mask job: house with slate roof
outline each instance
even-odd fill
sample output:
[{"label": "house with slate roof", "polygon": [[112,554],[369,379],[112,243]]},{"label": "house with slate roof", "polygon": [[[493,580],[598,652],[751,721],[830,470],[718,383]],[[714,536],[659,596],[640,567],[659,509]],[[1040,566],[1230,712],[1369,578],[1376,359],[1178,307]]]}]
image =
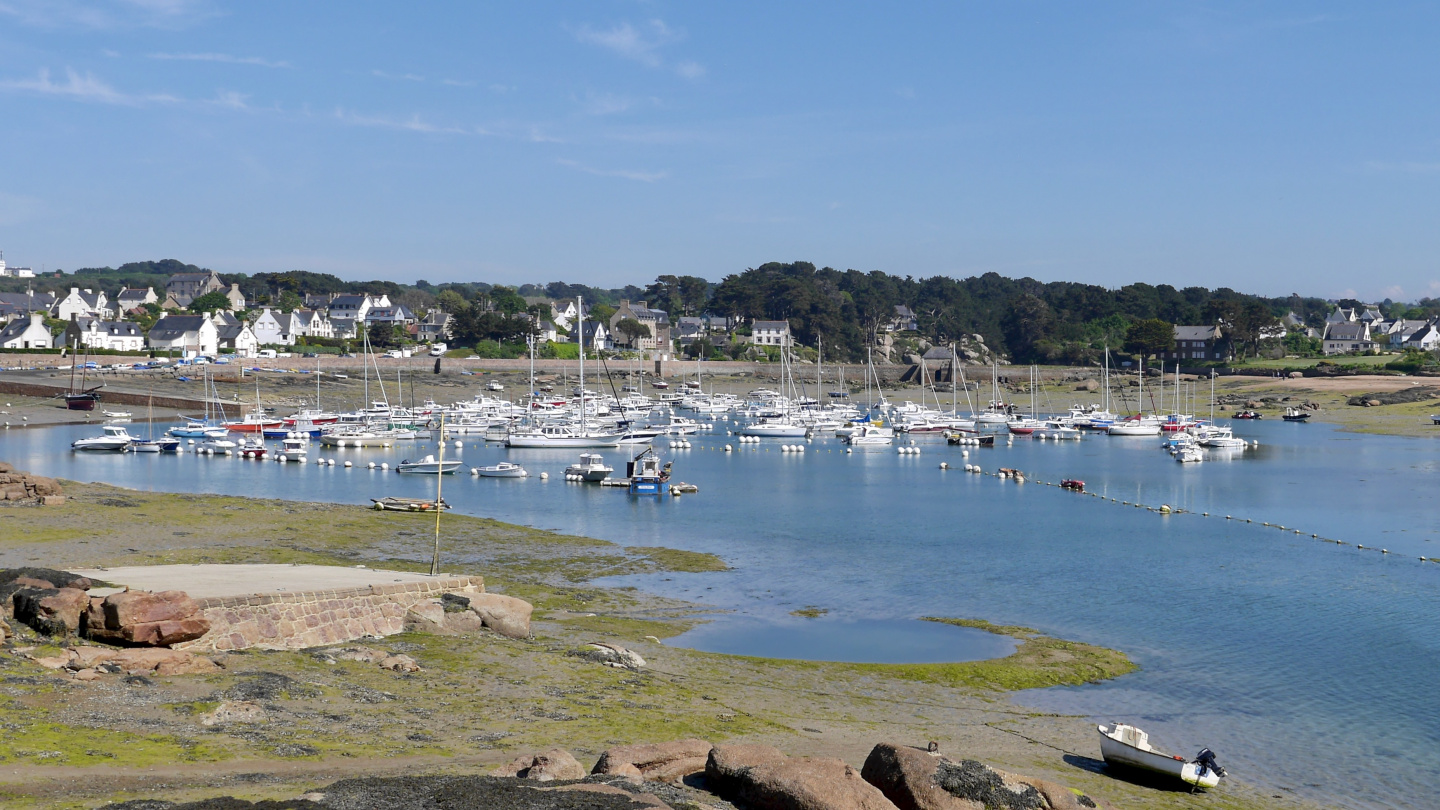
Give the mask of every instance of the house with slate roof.
[{"label": "house with slate roof", "polygon": [[54,348],[54,338],[48,327],[44,325],[45,313],[33,310],[28,316],[16,319],[0,330],[0,348],[13,349],[45,349]]},{"label": "house with slate roof", "polygon": [[172,351],[188,356],[196,354],[213,355],[218,352],[218,329],[208,314],[195,315],[168,315],[158,320],[147,335],[147,343],[153,351]]},{"label": "house with slate roof", "polygon": [[224,286],[217,273],[208,270],[200,273],[182,273],[171,276],[166,285],[166,305],[173,304],[174,308],[187,308],[194,299],[209,293],[223,290]]},{"label": "house with slate roof", "polygon": [[106,321],[98,318],[81,316],[72,319],[62,334],[62,345],[71,346],[77,345],[89,348],[122,351],[142,351],[145,346],[145,335],[136,323],[124,321]]}]

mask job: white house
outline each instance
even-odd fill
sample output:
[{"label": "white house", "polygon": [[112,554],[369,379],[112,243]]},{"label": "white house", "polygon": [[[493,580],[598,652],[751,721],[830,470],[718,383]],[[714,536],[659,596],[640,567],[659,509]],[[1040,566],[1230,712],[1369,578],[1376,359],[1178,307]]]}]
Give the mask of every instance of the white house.
[{"label": "white house", "polygon": [[147,339],[150,348],[159,351],[176,351],[187,355],[196,354],[215,355],[218,350],[218,329],[207,313],[200,315],[168,315],[157,321],[148,334]]},{"label": "white house", "polygon": [[0,348],[13,349],[45,349],[54,348],[53,336],[44,323],[45,315],[41,312],[31,312],[28,318],[19,318],[0,330]]},{"label": "white house", "polygon": [[260,343],[248,325],[239,319],[216,321],[217,339],[219,349],[229,349],[234,351],[236,355],[243,357],[255,357]]},{"label": "white house", "polygon": [[266,307],[250,326],[250,330],[261,345],[281,345],[286,346],[294,344],[298,326],[297,319],[290,313],[277,312]]},{"label": "white house", "polygon": [[1328,355],[1351,353],[1375,349],[1377,345],[1372,338],[1368,321],[1327,321],[1323,342],[1323,354]]},{"label": "white house", "polygon": [[145,344],[145,336],[136,323],[123,321],[105,321],[98,318],[86,317],[78,317],[70,322],[62,334],[62,345],[73,346],[77,343],[81,346],[97,349],[124,351],[142,351]]},{"label": "white house", "polygon": [[755,321],[752,325],[751,342],[757,345],[766,346],[791,346],[791,337],[788,321]]},{"label": "white house", "polygon": [[1440,345],[1440,330],[1434,322],[1426,322],[1423,326],[1411,333],[1404,341],[1403,348],[1430,351]]},{"label": "white house", "polygon": [[334,332],[332,324],[322,311],[313,309],[301,309],[291,313],[298,319],[299,329],[298,334],[310,337],[333,338]]},{"label": "white house", "polygon": [[370,309],[379,307],[388,309],[391,305],[387,295],[373,296],[366,294],[348,294],[335,296],[329,303],[328,316],[333,320],[365,321]]},{"label": "white house", "polygon": [[159,303],[159,299],[152,287],[142,289],[136,288],[122,288],[114,301],[121,312],[127,312],[141,307],[147,304]]},{"label": "white house", "polygon": [[589,351],[602,349],[607,350],[614,350],[614,344],[611,336],[604,323],[597,321],[587,321],[582,323],[582,331],[583,339],[582,350]]},{"label": "white house", "polygon": [[51,310],[54,318],[69,321],[82,316],[103,319],[113,317],[113,312],[108,306],[108,301],[104,292],[72,287],[68,295],[57,300]]},{"label": "white house", "polygon": [[34,271],[28,267],[7,267],[3,257],[3,251],[0,251],[0,277],[25,278],[31,278],[35,277]]}]

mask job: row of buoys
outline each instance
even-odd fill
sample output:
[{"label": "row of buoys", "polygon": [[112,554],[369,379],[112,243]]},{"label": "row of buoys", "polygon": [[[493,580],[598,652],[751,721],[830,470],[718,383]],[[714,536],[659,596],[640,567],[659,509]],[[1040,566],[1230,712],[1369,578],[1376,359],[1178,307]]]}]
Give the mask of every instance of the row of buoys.
[{"label": "row of buoys", "polygon": [[761,439],[757,436],[749,436],[741,435],[737,437],[738,442],[742,443],[760,443]]},{"label": "row of buoys", "polygon": [[374,469],[389,470],[389,464],[383,462],[377,465],[374,461],[367,463],[367,469]]},{"label": "row of buoys", "polygon": [[956,440],[956,444],[963,446],[979,446],[981,443],[978,438],[968,437],[961,436]]},{"label": "row of buoys", "polygon": [[692,446],[691,441],[684,439],[670,441],[669,446],[672,449],[690,449]]},{"label": "row of buoys", "polygon": [[979,465],[968,464],[964,464],[964,470],[969,473],[980,473],[983,471]]},{"label": "row of buoys", "polygon": [[802,445],[781,445],[781,452],[794,453],[804,453],[806,448]]},{"label": "row of buoys", "polygon": [[911,446],[910,447],[902,446],[897,448],[897,453],[901,455],[917,455],[921,453],[921,449],[919,447]]},{"label": "row of buoys", "polygon": [[566,474],[565,477],[566,481],[573,482],[584,482],[584,476],[580,474]]}]

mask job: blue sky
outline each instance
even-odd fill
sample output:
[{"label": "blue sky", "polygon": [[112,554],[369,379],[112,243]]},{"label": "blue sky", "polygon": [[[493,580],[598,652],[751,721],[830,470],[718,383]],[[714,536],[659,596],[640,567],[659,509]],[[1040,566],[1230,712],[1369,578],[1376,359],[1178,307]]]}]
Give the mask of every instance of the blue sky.
[{"label": "blue sky", "polygon": [[233,273],[305,269],[357,278],[641,284],[664,272],[719,278],[769,260],[809,260],[823,265],[921,276],[996,273],[1115,286],[1135,281],[1232,287],[1258,293],[1414,298],[1440,291],[1440,5],[1417,3],[907,3],[226,3],[215,0],[0,0],[0,249],[11,264],[70,268],[172,257]]}]

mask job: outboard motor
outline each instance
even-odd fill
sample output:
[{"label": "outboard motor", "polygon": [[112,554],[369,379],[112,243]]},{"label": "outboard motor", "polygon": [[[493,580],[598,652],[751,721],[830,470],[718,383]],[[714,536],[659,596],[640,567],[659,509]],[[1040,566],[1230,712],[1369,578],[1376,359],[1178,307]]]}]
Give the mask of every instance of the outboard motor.
[{"label": "outboard motor", "polygon": [[1214,753],[1208,748],[1203,748],[1197,755],[1194,762],[1200,766],[1199,775],[1203,777],[1208,771],[1212,771],[1218,776],[1222,778],[1227,776],[1226,770],[1217,763]]}]

